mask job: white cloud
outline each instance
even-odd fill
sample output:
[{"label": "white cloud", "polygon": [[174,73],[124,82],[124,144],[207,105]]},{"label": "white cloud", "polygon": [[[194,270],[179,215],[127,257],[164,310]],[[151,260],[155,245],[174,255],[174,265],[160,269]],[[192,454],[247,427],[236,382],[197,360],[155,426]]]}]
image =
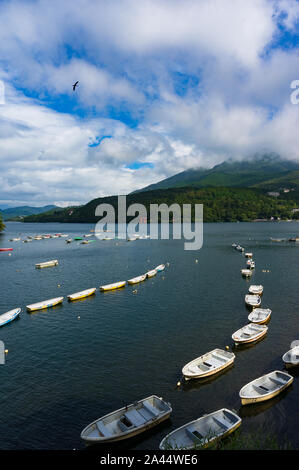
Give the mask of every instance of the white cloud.
[{"label": "white cloud", "polygon": [[[0,41],[2,45],[0,56],[0,78],[6,83],[6,105],[0,105],[0,200],[22,201],[38,205],[58,201],[62,204],[84,202],[95,197],[119,193],[124,194],[194,166],[211,166],[229,157],[244,158],[264,149],[278,152],[288,158],[299,159],[298,143],[299,106],[292,106],[289,101],[291,81],[297,78],[298,49],[271,48],[271,44],[279,39],[278,20],[293,34],[296,30],[299,13],[298,3],[292,0],[225,0],[116,0],[112,2],[85,0],[59,2],[42,0],[24,3],[18,0],[0,3]],[[134,162],[155,165],[135,170],[130,167]],[[71,85],[78,80],[79,84],[74,93]],[[83,109],[85,118],[76,117]],[[99,146],[89,147],[102,138]],[[125,125],[135,119],[135,126]],[[195,79],[192,85],[185,84],[189,80]]]}]

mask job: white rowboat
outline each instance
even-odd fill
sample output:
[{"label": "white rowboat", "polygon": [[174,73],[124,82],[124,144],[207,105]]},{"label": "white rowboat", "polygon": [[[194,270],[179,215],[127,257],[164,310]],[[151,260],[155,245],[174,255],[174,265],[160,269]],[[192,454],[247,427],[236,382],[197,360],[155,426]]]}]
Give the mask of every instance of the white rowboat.
[{"label": "white rowboat", "polygon": [[165,269],[165,265],[163,264],[160,265],[155,268],[155,270],[158,272],[163,271]]},{"label": "white rowboat", "polygon": [[193,360],[187,364],[183,367],[182,372],[186,381],[192,379],[196,379],[206,377],[215,374],[229,366],[233,363],[235,359],[235,355],[231,352],[226,351],[221,349],[214,349],[214,350],[199,357]]},{"label": "white rowboat", "polygon": [[157,273],[156,269],[155,269],[148,271],[146,274],[147,278],[150,278],[156,275]]},{"label": "white rowboat", "polygon": [[269,309],[256,308],[249,314],[248,319],[251,323],[259,324],[263,324],[267,322],[270,319],[272,311]]},{"label": "white rowboat", "polygon": [[19,317],[20,311],[21,313],[21,308],[16,308],[18,309],[15,309],[0,315],[0,326],[2,326],[14,320]]},{"label": "white rowboat", "polygon": [[250,306],[254,308],[260,307],[261,303],[261,299],[259,295],[254,295],[248,294],[246,295],[245,296],[245,301],[246,305]]},{"label": "white rowboat", "polygon": [[287,373],[276,370],[254,380],[246,385],[240,390],[239,395],[241,399],[242,405],[245,405],[265,401],[272,398],[276,396],[289,386],[290,386],[294,379],[292,376]]},{"label": "white rowboat", "polygon": [[32,312],[33,311],[40,310],[52,307],[62,303],[63,299],[63,297],[59,297],[57,298],[51,299],[40,302],[33,304],[29,305],[26,307],[28,311]]},{"label": "white rowboat", "polygon": [[260,325],[251,323],[247,325],[238,330],[234,333],[233,332],[232,338],[236,344],[245,344],[253,342],[258,340],[265,336],[269,328],[265,325]]},{"label": "white rowboat", "polygon": [[296,346],[290,350],[283,355],[282,359],[285,364],[286,367],[289,368],[294,367],[299,365],[299,346]]},{"label": "white rowboat", "polygon": [[241,273],[243,277],[251,277],[252,275],[252,270],[248,269],[241,269]]},{"label": "white rowboat", "polygon": [[127,281],[129,285],[130,284],[131,285],[142,282],[146,279],[146,274],[144,274],[139,276],[138,276]]},{"label": "white rowboat", "polygon": [[162,440],[159,446],[159,450],[185,450],[203,447],[207,447],[215,442],[215,441],[225,437],[237,429],[241,424],[242,420],[237,414],[227,409],[224,408],[214,412],[203,416],[180,427],[169,434]]},{"label": "white rowboat", "polygon": [[58,265],[58,260],[53,260],[49,261],[40,263],[38,263],[34,266],[37,268],[39,268],[42,269],[40,268],[50,267]]},{"label": "white rowboat", "polygon": [[263,291],[263,286],[261,285],[251,285],[249,288],[249,293],[255,295],[262,295]]},{"label": "white rowboat", "polygon": [[68,300],[73,301],[85,298],[94,294],[96,290],[96,288],[92,288],[79,292],[75,293],[67,296]]},{"label": "white rowboat", "polygon": [[120,281],[115,283],[102,286],[100,286],[100,290],[103,291],[107,291],[121,288],[125,286],[126,282],[127,281]]},{"label": "white rowboat", "polygon": [[170,404],[165,402],[162,398],[153,395],[108,414],[96,420],[87,426],[81,433],[81,439],[89,444],[104,443],[126,439],[141,433],[155,426],[161,422],[169,418],[172,411]]}]

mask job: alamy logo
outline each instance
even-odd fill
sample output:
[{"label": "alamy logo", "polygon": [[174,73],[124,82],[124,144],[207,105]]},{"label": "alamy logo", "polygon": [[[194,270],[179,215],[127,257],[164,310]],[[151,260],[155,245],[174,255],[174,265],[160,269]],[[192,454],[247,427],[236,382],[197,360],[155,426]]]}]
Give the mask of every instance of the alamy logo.
[{"label": "alamy logo", "polygon": [[[181,209],[180,205],[175,203],[169,206],[165,204],[149,204],[149,215],[147,209],[144,205],[137,203],[131,204],[127,209],[126,202],[126,196],[118,196],[117,218],[116,220],[115,208],[110,204],[101,204],[97,206],[95,213],[96,217],[102,217],[96,225],[95,233],[98,238],[102,238],[102,232],[109,232],[109,238],[115,238],[124,239],[138,236],[141,237],[148,237],[152,239],[170,239],[170,223],[172,223],[172,238],[189,240],[184,243],[184,250],[199,250],[203,244],[203,204],[183,204]],[[127,217],[134,218],[127,224]],[[148,222],[150,231],[149,235],[147,234]]]},{"label": "alamy logo", "polygon": [[0,105],[6,104],[5,103],[5,86],[3,81],[1,79],[0,82]]},{"label": "alamy logo", "polygon": [[5,363],[5,346],[3,341],[0,341],[0,365],[4,365]]},{"label": "alamy logo", "polygon": [[299,104],[299,80],[293,80],[291,83],[290,88],[295,90],[291,93],[290,98],[291,103],[295,105]]}]

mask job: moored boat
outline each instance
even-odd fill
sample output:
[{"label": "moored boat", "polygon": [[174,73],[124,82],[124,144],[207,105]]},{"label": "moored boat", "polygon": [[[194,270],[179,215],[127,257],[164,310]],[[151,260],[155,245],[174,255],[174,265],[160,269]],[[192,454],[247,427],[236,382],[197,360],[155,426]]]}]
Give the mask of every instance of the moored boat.
[{"label": "moored boat", "polygon": [[241,399],[242,405],[252,404],[268,400],[276,396],[292,384],[294,378],[290,375],[288,373],[276,370],[256,379],[251,382],[247,384],[240,390],[239,395]]},{"label": "moored boat", "polygon": [[253,254],[249,252],[246,252],[245,255],[246,258],[252,258]]},{"label": "moored boat", "polygon": [[14,320],[19,317],[20,311],[21,313],[21,308],[17,308],[13,310],[12,310],[0,315],[0,327]]},{"label": "moored boat", "polygon": [[50,267],[58,265],[58,260],[51,260],[49,261],[35,264],[36,269],[37,268],[39,268],[42,269],[40,268]]},{"label": "moored boat", "polygon": [[55,298],[47,300],[29,305],[26,307],[29,312],[40,310],[52,307],[62,303],[63,301],[63,297],[57,297],[59,298]]},{"label": "moored boat", "polygon": [[261,285],[251,285],[248,290],[250,294],[256,295],[260,295],[259,296],[263,294],[263,286]]},{"label": "moored boat", "polygon": [[207,447],[212,444],[217,440],[221,439],[227,436],[237,429],[241,424],[242,420],[237,414],[228,409],[224,408],[203,416],[182,426],[168,434],[161,442],[159,446],[159,450],[184,450],[193,449],[196,447]]},{"label": "moored boat", "polygon": [[251,277],[252,275],[252,270],[250,269],[241,269],[241,273],[243,277]]},{"label": "moored boat", "polygon": [[233,333],[232,338],[234,341],[236,345],[241,344],[245,344],[257,341],[258,340],[265,336],[268,330],[268,328],[266,325],[262,325],[250,323]]},{"label": "moored boat", "polygon": [[156,268],[155,268],[157,272],[163,271],[165,269],[165,265],[163,264],[158,265]]},{"label": "moored boat", "polygon": [[117,289],[124,287],[125,287],[126,283],[126,281],[120,281],[118,282],[106,285],[100,286],[100,290],[103,291],[107,291]]},{"label": "moored boat", "polygon": [[193,360],[185,365],[182,370],[182,373],[186,381],[193,379],[197,379],[209,376],[217,373],[229,366],[233,363],[235,359],[235,355],[231,352],[220,349],[215,349]]},{"label": "moored boat", "polygon": [[72,294],[68,295],[67,297],[69,301],[73,301],[81,299],[88,297],[92,295],[96,292],[96,288],[92,288]]},{"label": "moored boat", "polygon": [[261,297],[258,295],[246,294],[245,297],[245,301],[246,305],[255,308],[260,307],[261,303]]},{"label": "moored boat", "polygon": [[249,314],[248,319],[251,323],[259,324],[263,324],[268,322],[271,316],[272,311],[269,309],[256,308]]},{"label": "moored boat", "polygon": [[291,349],[283,355],[282,359],[285,364],[286,367],[288,368],[295,367],[299,365],[299,346],[295,346],[295,347]]},{"label": "moored boat", "polygon": [[94,421],[81,431],[81,439],[88,444],[104,443],[123,440],[132,437],[145,431],[155,426],[161,422],[169,418],[172,411],[171,405],[155,395],[146,398],[108,414]]},{"label": "moored boat", "polygon": [[144,274],[139,276],[138,276],[127,281],[129,285],[130,284],[131,285],[142,282],[146,279],[146,274]]},{"label": "moored boat", "polygon": [[0,252],[2,252],[13,251],[13,248],[0,248]]},{"label": "moored boat", "polygon": [[150,278],[156,275],[157,274],[157,270],[156,269],[152,269],[154,270],[151,270],[146,273],[146,277],[149,278]]}]

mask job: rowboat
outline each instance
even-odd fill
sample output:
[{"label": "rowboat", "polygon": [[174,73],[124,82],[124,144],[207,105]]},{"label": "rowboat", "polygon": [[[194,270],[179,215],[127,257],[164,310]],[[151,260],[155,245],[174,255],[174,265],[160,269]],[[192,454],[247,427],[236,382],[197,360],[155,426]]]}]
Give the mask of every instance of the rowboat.
[{"label": "rowboat", "polygon": [[282,359],[285,364],[286,367],[289,368],[294,367],[299,365],[299,346],[296,346],[290,350],[283,355]]},{"label": "rowboat", "polygon": [[240,252],[244,252],[244,248],[239,245],[237,245],[235,249]]},{"label": "rowboat", "polygon": [[261,303],[261,299],[259,295],[254,295],[248,294],[246,295],[245,296],[245,301],[246,305],[254,308],[259,307],[260,307]]},{"label": "rowboat", "polygon": [[137,240],[136,236],[132,236],[134,237],[128,237],[127,240],[128,242],[132,241],[136,241]]},{"label": "rowboat", "polygon": [[233,243],[232,246],[234,248],[236,248],[238,245],[235,243]]},{"label": "rowboat", "polygon": [[238,330],[234,333],[233,332],[232,338],[236,344],[245,344],[253,342],[258,340],[265,336],[268,330],[268,326],[251,323],[247,325]]},{"label": "rowboat", "polygon": [[269,309],[256,308],[249,314],[248,319],[251,323],[259,324],[263,324],[267,322],[270,319],[272,311]]},{"label": "rowboat", "polygon": [[58,265],[58,260],[53,260],[49,261],[40,263],[38,263],[34,266],[37,268],[39,268],[42,269],[40,268],[50,267]]},{"label": "rowboat", "polygon": [[241,273],[243,277],[251,277],[252,275],[252,270],[250,269],[241,269]]},{"label": "rowboat", "polygon": [[81,431],[81,439],[89,444],[113,442],[126,439],[141,433],[155,426],[161,422],[169,418],[172,411],[171,405],[155,395],[146,398],[108,414],[94,421]]},{"label": "rowboat", "polygon": [[17,309],[12,310],[1,315],[0,316],[0,326],[2,326],[14,320],[19,317],[20,311],[21,313],[21,308],[17,308]]},{"label": "rowboat", "polygon": [[166,450],[193,449],[196,447],[207,447],[213,444],[217,440],[221,439],[227,436],[237,429],[241,424],[242,420],[237,414],[225,408],[224,408],[203,416],[180,427],[169,434],[162,440],[159,446],[159,450]]},{"label": "rowboat", "polygon": [[66,243],[71,243],[72,241],[72,239],[66,239]]},{"label": "rowboat", "polygon": [[182,370],[182,373],[186,381],[192,379],[196,379],[209,376],[215,374],[229,366],[233,363],[235,359],[235,355],[233,353],[220,349],[215,349],[193,360],[184,366]]},{"label": "rowboat", "polygon": [[245,252],[245,257],[248,258],[252,258],[253,254],[249,252],[247,252],[246,254]]},{"label": "rowboat", "polygon": [[100,290],[103,291],[105,291],[117,289],[124,287],[126,283],[126,281],[120,281],[115,283],[102,286],[100,286]]},{"label": "rowboat", "polygon": [[40,310],[52,307],[62,303],[63,299],[63,297],[60,297],[56,298],[47,300],[37,303],[29,305],[26,307],[29,312]]},{"label": "rowboat", "polygon": [[151,270],[146,273],[146,277],[149,278],[150,278],[156,275],[157,273],[156,269],[152,269],[154,270]]},{"label": "rowboat", "polygon": [[248,290],[249,290],[249,293],[255,295],[262,295],[263,291],[263,286],[261,285],[251,285]]},{"label": "rowboat", "polygon": [[163,271],[165,269],[165,265],[163,264],[160,265],[155,268],[155,270],[158,272]]},{"label": "rowboat", "polygon": [[250,262],[249,268],[251,269],[255,269],[255,262],[253,260],[249,260]]},{"label": "rowboat", "polygon": [[240,390],[239,395],[241,399],[242,405],[245,405],[265,401],[272,398],[276,396],[292,384],[294,378],[290,375],[288,373],[276,370],[265,375],[259,378],[254,380],[246,385]]},{"label": "rowboat", "polygon": [[19,241],[20,241],[20,238],[13,238],[8,241],[14,242]]},{"label": "rowboat", "polygon": [[13,251],[13,248],[0,248],[0,252],[2,252]]},{"label": "rowboat", "polygon": [[142,282],[146,279],[146,274],[142,275],[141,275],[131,279],[127,281],[128,283],[128,284],[132,285],[137,283]]},{"label": "rowboat", "polygon": [[73,301],[85,298],[94,294],[96,290],[96,288],[92,288],[79,292],[69,295],[67,297],[69,301]]},{"label": "rowboat", "polygon": [[74,237],[74,240],[77,241],[82,240],[82,237],[76,236],[78,237]]}]

